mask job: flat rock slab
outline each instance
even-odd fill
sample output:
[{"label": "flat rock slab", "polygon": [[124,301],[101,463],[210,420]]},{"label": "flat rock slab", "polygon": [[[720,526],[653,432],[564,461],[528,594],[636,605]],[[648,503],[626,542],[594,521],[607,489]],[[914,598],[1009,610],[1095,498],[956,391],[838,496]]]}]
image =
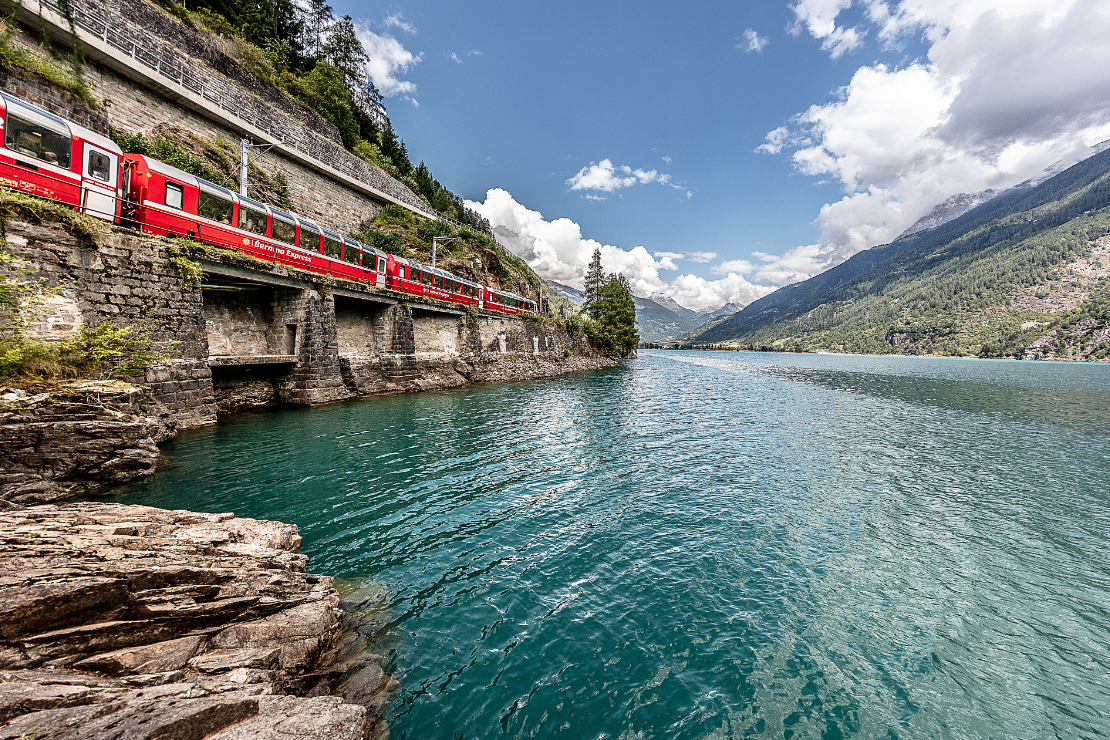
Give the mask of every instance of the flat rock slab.
[{"label": "flat rock slab", "polygon": [[295,740],[365,738],[377,726],[389,685],[377,665],[359,666],[383,690],[358,692],[358,704],[329,693],[350,693],[338,669],[320,661],[340,633],[339,599],[331,578],[305,573],[306,557],[296,552],[301,542],[296,526],[213,514],[96,503],[38,506],[0,511],[0,739],[78,740],[201,740],[208,737]]}]

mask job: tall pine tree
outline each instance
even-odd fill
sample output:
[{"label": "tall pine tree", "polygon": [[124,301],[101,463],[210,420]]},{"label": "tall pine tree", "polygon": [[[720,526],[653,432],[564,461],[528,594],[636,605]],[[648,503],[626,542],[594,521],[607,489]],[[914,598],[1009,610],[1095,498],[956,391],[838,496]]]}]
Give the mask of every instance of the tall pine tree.
[{"label": "tall pine tree", "polygon": [[600,316],[600,310],[601,290],[607,280],[601,264],[601,255],[599,247],[595,249],[585,277],[585,297],[583,308],[592,319],[597,320]]}]

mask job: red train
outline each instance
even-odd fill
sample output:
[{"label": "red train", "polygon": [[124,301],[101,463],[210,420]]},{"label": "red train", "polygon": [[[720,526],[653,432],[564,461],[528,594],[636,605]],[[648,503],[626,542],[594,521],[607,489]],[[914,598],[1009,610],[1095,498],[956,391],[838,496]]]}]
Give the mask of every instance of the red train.
[{"label": "red train", "polygon": [[444,271],[388,254],[323,228],[307,218],[263,204],[149,157],[125,153],[110,139],[44,111],[9,94],[0,92],[0,128],[4,129],[0,151],[0,185],[65,203],[84,213],[116,223],[133,224],[150,234],[190,237],[215,246],[237,250],[256,257],[323,274],[416,295],[512,314],[537,314],[536,301],[505,291],[495,290]]}]

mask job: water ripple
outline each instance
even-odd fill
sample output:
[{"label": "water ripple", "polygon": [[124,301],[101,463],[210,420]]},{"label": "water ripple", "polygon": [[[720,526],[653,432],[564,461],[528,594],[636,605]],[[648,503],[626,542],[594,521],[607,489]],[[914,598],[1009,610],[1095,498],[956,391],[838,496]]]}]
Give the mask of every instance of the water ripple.
[{"label": "water ripple", "polygon": [[318,409],[238,416],[219,428],[191,433],[166,446],[167,462],[156,477],[128,488],[118,498],[132,502],[284,519],[300,524],[313,568],[365,584],[372,595],[363,629],[387,653],[403,689],[389,716],[394,737],[781,738],[1006,738],[1106,737],[1110,698],[1110,494],[1110,367],[923,359],[647,351],[628,368],[545,382],[483,386],[453,393],[380,398]]}]

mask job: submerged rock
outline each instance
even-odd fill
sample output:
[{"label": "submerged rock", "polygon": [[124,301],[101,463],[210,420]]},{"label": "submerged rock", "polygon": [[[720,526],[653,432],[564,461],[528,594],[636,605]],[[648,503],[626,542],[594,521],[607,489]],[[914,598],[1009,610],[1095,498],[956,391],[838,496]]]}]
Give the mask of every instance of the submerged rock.
[{"label": "submerged rock", "polygon": [[45,505],[0,512],[0,738],[36,738],[56,740],[111,738],[237,739],[367,738],[388,733],[379,717],[397,688],[357,634],[342,632],[339,598],[329,577],[305,573],[306,557],[295,552],[301,542],[296,526],[220,515],[112,504],[80,503],[61,506]]}]

